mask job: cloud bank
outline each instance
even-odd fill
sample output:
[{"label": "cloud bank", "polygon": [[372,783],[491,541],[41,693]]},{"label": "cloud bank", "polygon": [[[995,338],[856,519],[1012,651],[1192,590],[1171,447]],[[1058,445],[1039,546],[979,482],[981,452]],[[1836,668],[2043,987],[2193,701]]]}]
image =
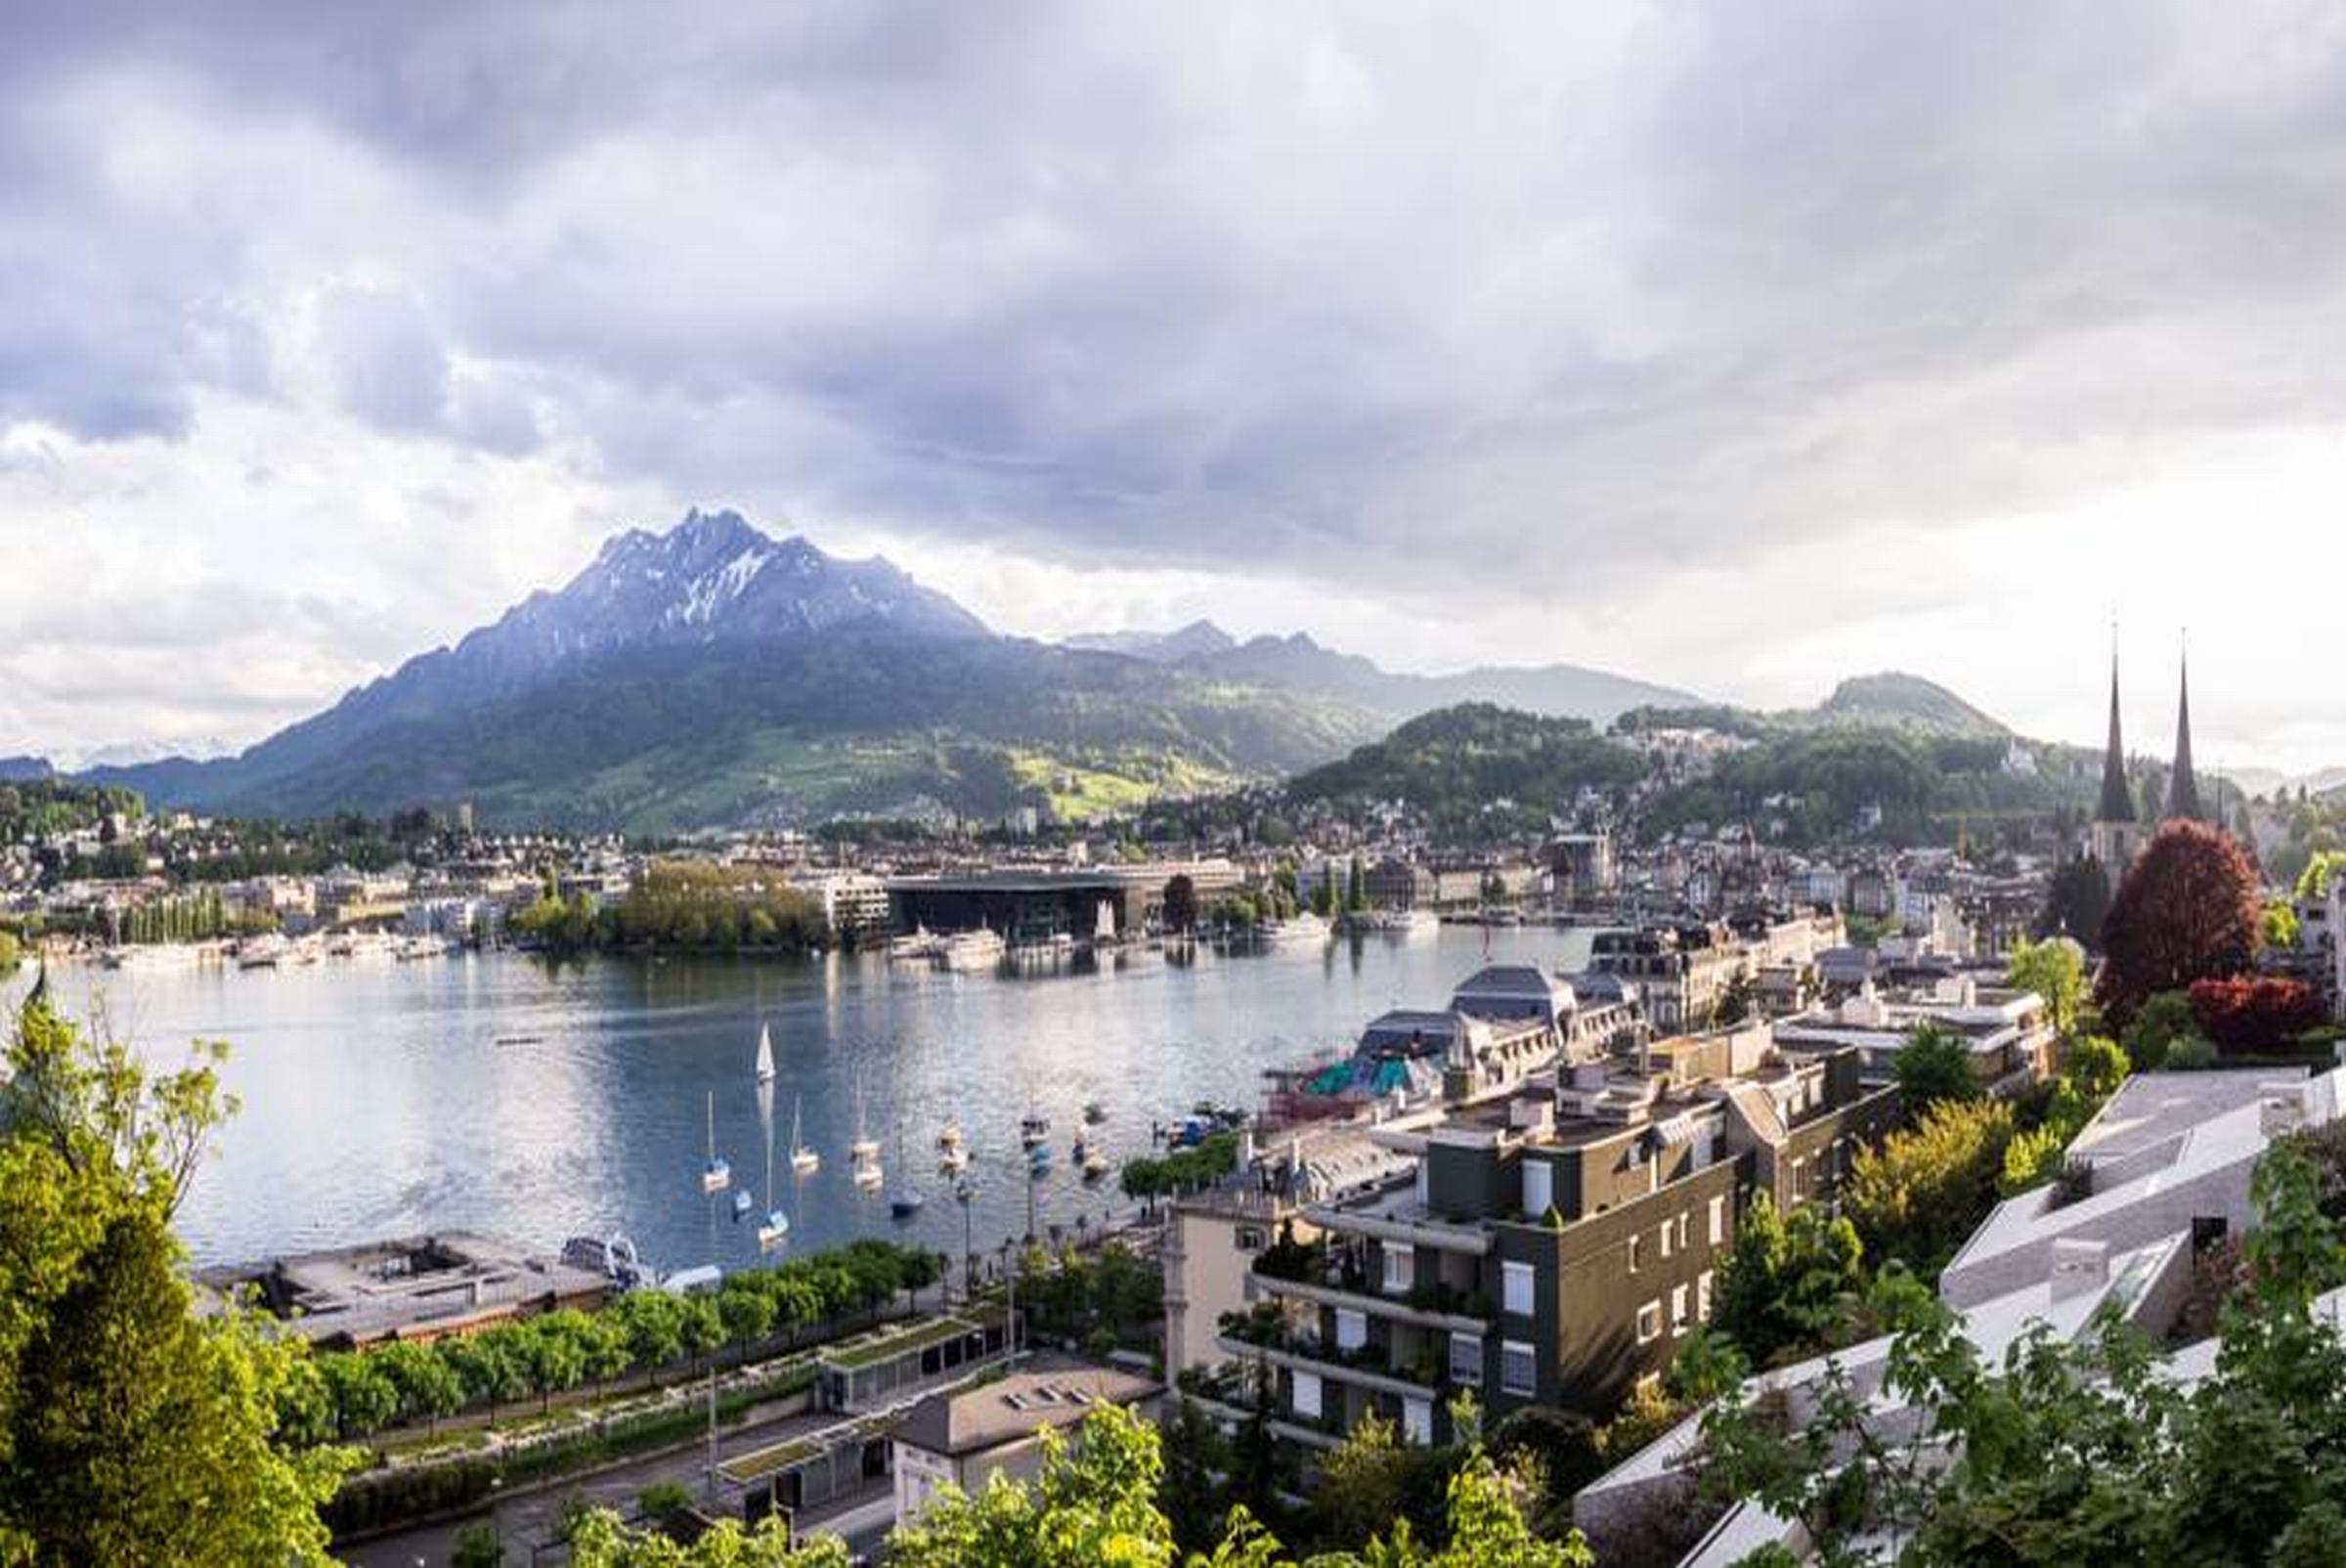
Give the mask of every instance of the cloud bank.
[{"label": "cloud bank", "polygon": [[2275,596],[2336,562],[2345,345],[2346,18],[2313,6],[726,6],[35,8],[15,18],[0,65],[0,751],[260,732],[577,567],[602,534],[711,501],[848,548],[882,547],[998,625],[1039,632],[1210,613],[1244,631],[1296,627],[1404,666],[1575,658],[1754,703],[1809,700],[1840,675],[1896,664],[1935,675],[2025,728],[2091,740],[2109,618],[2123,619],[2143,737],[2158,733],[2174,627],[2190,623],[2208,748],[2292,763],[2346,758],[2346,703],[2310,664],[2270,658]]}]

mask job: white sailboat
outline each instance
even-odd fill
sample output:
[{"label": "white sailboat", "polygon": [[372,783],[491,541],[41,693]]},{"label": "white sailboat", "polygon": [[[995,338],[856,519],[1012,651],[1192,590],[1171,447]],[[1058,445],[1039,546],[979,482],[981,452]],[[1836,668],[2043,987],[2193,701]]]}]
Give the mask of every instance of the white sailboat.
[{"label": "white sailboat", "polygon": [[773,1250],[787,1238],[790,1226],[789,1218],[777,1201],[774,1181],[774,1141],[772,1121],[772,1089],[770,1083],[761,1079],[758,1092],[764,1138],[766,1213],[757,1229],[757,1241],[761,1253]]},{"label": "white sailboat", "polygon": [[756,1060],[756,1079],[761,1085],[771,1084],[776,1075],[776,1069],[770,1042],[770,1032],[766,1025],[761,1024]]},{"label": "white sailboat", "polygon": [[714,1130],[714,1091],[709,1091],[707,1108],[708,1127],[706,1162],[701,1180],[703,1193],[713,1195],[725,1191],[732,1184],[729,1164],[717,1155],[715,1145]]},{"label": "white sailboat", "polygon": [[820,1154],[803,1141],[801,1116],[803,1106],[803,1096],[794,1097],[794,1108],[791,1163],[794,1174],[801,1177],[815,1174],[820,1168]]},{"label": "white sailboat", "polygon": [[858,1130],[856,1138],[850,1145],[850,1158],[856,1162],[877,1164],[882,1150],[879,1142],[869,1136],[866,1123],[864,1091],[859,1081],[857,1092],[858,1106]]}]

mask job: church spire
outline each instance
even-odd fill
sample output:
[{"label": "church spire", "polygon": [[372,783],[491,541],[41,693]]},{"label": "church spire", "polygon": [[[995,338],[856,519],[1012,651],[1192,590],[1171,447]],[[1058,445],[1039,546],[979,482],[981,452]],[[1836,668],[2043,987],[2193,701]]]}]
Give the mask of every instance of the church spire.
[{"label": "church spire", "polygon": [[2111,676],[2107,740],[2097,821],[2114,823],[2131,823],[2137,819],[2137,812],[2127,776],[2120,722],[2117,653],[2113,645],[2111,663]]},{"label": "church spire", "polygon": [[2192,753],[2188,682],[2188,652],[2180,666],[2179,704],[2172,779],[2168,794],[2166,814],[2171,818],[2198,819],[2202,814]]}]

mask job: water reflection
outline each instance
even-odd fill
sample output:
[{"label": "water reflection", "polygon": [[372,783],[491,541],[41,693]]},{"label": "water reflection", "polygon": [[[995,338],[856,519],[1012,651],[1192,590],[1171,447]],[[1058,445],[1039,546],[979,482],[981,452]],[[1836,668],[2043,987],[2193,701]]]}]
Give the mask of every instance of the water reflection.
[{"label": "water reflection", "polygon": [[[1119,1198],[1111,1178],[1087,1188],[1069,1152],[1087,1100],[1110,1110],[1092,1139],[1116,1161],[1149,1148],[1151,1124],[1204,1099],[1252,1105],[1264,1067],[1346,1045],[1368,1016],[1397,1005],[1437,1005],[1485,955],[1482,932],[1446,929],[1437,938],[1309,944],[1245,955],[1127,952],[1048,972],[965,977],[895,968],[874,954],[780,963],[594,961],[555,966],[509,954],[413,964],[339,961],[282,971],[57,972],[53,990],[78,1016],[102,1009],[111,1027],[158,1059],[174,1058],[193,1037],[232,1041],[228,1085],[243,1104],[182,1212],[182,1229],[200,1259],[247,1258],[424,1229],[474,1228],[550,1247],[569,1235],[627,1231],[662,1266],[757,1258],[756,1216],[764,1212],[764,1137],[753,1067],[759,1025],[770,1026],[776,1059],[777,1178],[796,1249],[869,1234],[907,1235],[958,1253],[964,1218],[934,1155],[936,1131],[957,1119],[972,1153],[970,1230],[981,1250],[1025,1231],[1030,1198],[1038,1226],[1096,1224]],[[700,1193],[705,1095],[715,1091],[717,1146],[754,1196],[753,1215],[736,1225],[728,1199]],[[1586,956],[1586,935],[1529,929],[1492,934],[1493,958],[1573,966]],[[859,1078],[889,1171],[885,1188],[859,1192],[848,1174]],[[1052,1119],[1050,1175],[1030,1183],[1017,1126],[1031,1106]],[[790,1175],[786,1145],[794,1102],[824,1163],[811,1178]],[[909,1184],[929,1199],[910,1223],[891,1221],[888,1192]]]}]

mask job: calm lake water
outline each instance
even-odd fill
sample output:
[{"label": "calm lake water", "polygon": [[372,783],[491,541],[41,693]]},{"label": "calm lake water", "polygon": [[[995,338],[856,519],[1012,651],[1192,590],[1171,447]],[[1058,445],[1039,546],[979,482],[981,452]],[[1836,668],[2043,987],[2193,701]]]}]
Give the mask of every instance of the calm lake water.
[{"label": "calm lake water", "polygon": [[[1447,927],[1437,936],[1313,943],[1174,963],[1151,951],[1015,975],[954,976],[895,966],[875,955],[776,962],[597,960],[556,967],[514,953],[412,963],[343,959],[275,972],[212,965],[172,972],[116,972],[76,965],[52,973],[53,992],[74,1016],[97,1017],[157,1063],[174,1061],[193,1038],[229,1040],[228,1088],[242,1101],[181,1213],[181,1231],[201,1261],[238,1260],[437,1229],[475,1229],[550,1250],[570,1235],[625,1233],[660,1267],[755,1261],[753,1227],[699,1191],[708,1093],[715,1092],[717,1148],[764,1206],[766,1128],[752,1071],[759,1027],[769,1025],[780,1071],[771,1099],[776,1176],[797,1250],[869,1235],[914,1238],[958,1254],[964,1219],[935,1164],[935,1133],[957,1118],[973,1148],[971,1232],[981,1250],[1026,1231],[1030,1188],[1018,1124],[1030,1106],[1052,1118],[1053,1173],[1030,1187],[1040,1225],[1098,1219],[1121,1199],[1112,1179],[1087,1190],[1067,1154],[1087,1100],[1102,1100],[1110,1117],[1093,1136],[1117,1160],[1150,1149],[1151,1120],[1176,1117],[1200,1098],[1255,1106],[1263,1067],[1348,1044],[1366,1019],[1394,1005],[1436,1006],[1484,959],[1482,932]],[[1491,934],[1493,957],[1573,968],[1586,960],[1587,934],[1528,929]],[[847,1149],[860,1121],[885,1147],[889,1187],[862,1194],[849,1182]],[[824,1165],[803,1182],[787,1170],[794,1106]],[[887,1195],[909,1180],[929,1200],[910,1222],[892,1220]]]}]

